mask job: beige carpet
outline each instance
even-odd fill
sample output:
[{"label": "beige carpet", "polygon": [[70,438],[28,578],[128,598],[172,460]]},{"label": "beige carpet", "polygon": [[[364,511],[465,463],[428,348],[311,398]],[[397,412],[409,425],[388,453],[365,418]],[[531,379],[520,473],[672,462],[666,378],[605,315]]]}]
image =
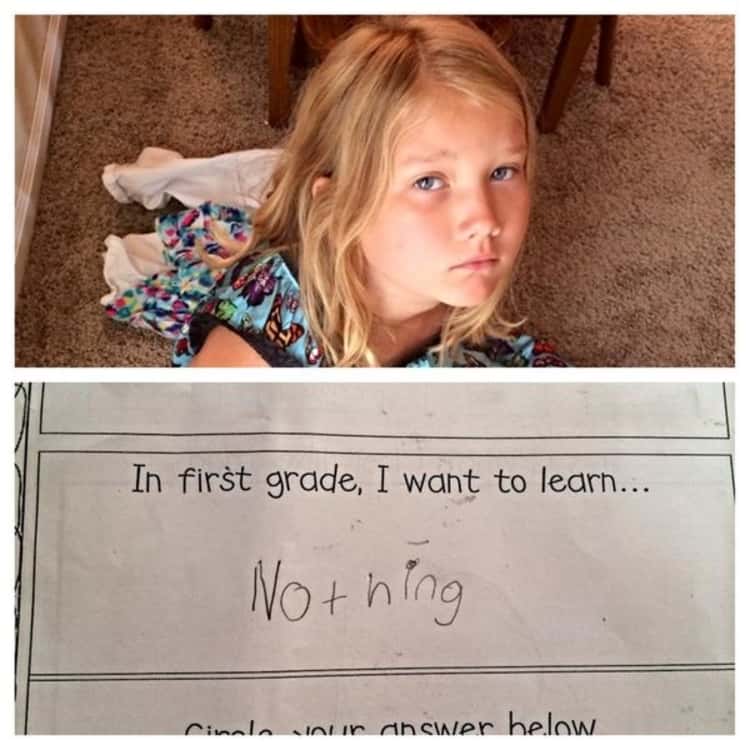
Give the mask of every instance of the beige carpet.
[{"label": "beige carpet", "polygon": [[[515,294],[518,310],[529,317],[531,331],[554,337],[562,354],[577,366],[732,366],[734,362],[734,25],[732,17],[630,17],[621,18],[612,87],[601,88],[592,81],[597,45],[592,46],[557,133],[541,137],[538,193],[527,250],[520,266]],[[171,345],[157,336],[108,321],[97,301],[107,290],[102,278],[103,239],[110,233],[151,232],[155,212],[114,202],[100,182],[101,169],[107,163],[133,161],[144,146],[164,146],[194,157],[275,144],[283,133],[266,125],[266,27],[264,17],[217,17],[210,33],[193,28],[191,17],[88,17],[69,18],[48,157],[30,257],[16,315],[16,357],[18,366],[165,366]],[[541,99],[562,28],[562,17],[516,19],[508,53],[529,80],[535,103]]]}]

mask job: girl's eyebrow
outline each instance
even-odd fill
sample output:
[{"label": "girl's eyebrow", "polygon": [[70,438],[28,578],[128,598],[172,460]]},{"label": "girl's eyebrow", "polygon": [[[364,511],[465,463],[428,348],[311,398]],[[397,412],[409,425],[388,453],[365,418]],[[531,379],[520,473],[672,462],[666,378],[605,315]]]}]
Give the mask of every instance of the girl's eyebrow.
[{"label": "girl's eyebrow", "polygon": [[401,163],[404,167],[413,163],[420,163],[434,161],[444,157],[450,159],[455,160],[459,157],[456,152],[446,149],[442,149],[438,151],[426,154],[412,154],[403,159]]},{"label": "girl's eyebrow", "polygon": [[[458,153],[447,149],[441,149],[441,150],[422,155],[416,154],[411,154],[399,161],[399,166],[406,167],[414,164],[431,162],[440,160],[442,158],[446,158],[454,161],[458,159]],[[527,148],[525,144],[514,144],[504,152],[504,157],[509,157],[524,156],[527,152]]]}]

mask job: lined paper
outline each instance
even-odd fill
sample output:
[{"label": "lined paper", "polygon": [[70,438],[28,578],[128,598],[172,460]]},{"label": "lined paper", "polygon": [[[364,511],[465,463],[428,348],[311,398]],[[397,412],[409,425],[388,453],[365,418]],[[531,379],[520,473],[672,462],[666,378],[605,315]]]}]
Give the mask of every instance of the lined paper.
[{"label": "lined paper", "polygon": [[734,725],[734,520],[732,388],[721,384],[336,384],[192,384],[30,384],[16,418],[26,430],[16,456],[24,471],[16,730],[20,733],[319,734],[491,734],[732,733]]}]

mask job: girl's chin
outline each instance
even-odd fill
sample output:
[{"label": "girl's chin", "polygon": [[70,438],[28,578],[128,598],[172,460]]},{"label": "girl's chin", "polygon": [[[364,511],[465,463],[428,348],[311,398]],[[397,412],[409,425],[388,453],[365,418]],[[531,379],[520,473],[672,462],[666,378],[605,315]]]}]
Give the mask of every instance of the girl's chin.
[{"label": "girl's chin", "polygon": [[474,307],[482,304],[488,300],[492,295],[497,287],[497,280],[492,283],[483,284],[479,283],[466,284],[448,291],[442,300],[444,304],[454,307]]}]

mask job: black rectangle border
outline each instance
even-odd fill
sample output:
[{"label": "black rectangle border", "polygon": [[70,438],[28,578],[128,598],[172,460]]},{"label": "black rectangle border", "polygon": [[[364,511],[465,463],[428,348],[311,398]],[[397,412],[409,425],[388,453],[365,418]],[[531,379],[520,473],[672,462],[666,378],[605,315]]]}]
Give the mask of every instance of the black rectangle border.
[{"label": "black rectangle border", "polygon": [[726,384],[722,382],[723,416],[725,431],[724,436],[678,436],[621,435],[519,436],[466,436],[374,434],[280,431],[222,432],[178,432],[174,433],[152,432],[98,431],[44,431],[44,412],[46,383],[42,383],[39,425],[39,434],[53,436],[81,436],[86,435],[108,437],[120,436],[137,437],[237,437],[264,436],[353,438],[441,440],[525,440],[637,440],[641,439],[658,440],[721,440],[730,439],[729,419]]},{"label": "black rectangle border", "polygon": [[31,683],[36,682],[124,681],[261,679],[301,679],[335,677],[410,676],[453,674],[518,674],[520,669],[528,673],[602,672],[624,674],[632,672],[717,671],[735,671],[735,662],[639,664],[623,665],[530,665],[514,668],[511,664],[485,667],[453,667],[451,672],[440,666],[408,668],[335,668],[324,670],[268,670],[253,672],[222,673],[218,672],[200,673],[165,672],[161,673],[70,673],[66,675],[46,673],[31,674],[33,636],[41,467],[43,454],[120,454],[143,455],[193,455],[279,453],[349,455],[417,456],[432,457],[440,456],[485,458],[496,457],[630,456],[679,457],[693,458],[702,457],[728,457],[733,497],[735,493],[732,454],[714,453],[705,454],[687,453],[542,453],[521,454],[515,453],[467,454],[348,451],[307,451],[272,449],[203,451],[199,450],[157,451],[58,449],[58,450],[38,450],[32,581],[24,734],[28,734]]}]

